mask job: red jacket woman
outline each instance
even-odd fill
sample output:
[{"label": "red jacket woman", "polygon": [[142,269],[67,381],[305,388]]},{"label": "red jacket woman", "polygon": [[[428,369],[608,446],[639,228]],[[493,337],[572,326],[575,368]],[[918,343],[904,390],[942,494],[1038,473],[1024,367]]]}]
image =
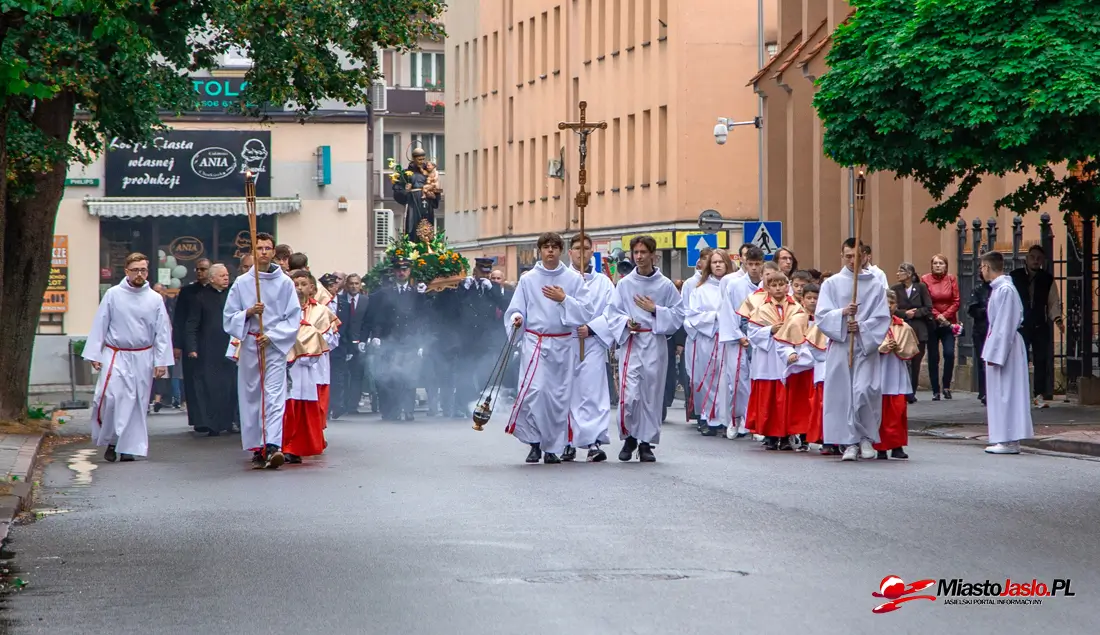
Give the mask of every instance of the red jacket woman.
[{"label": "red jacket woman", "polygon": [[[955,336],[952,326],[958,322],[958,313],[960,306],[960,296],[957,278],[948,272],[948,261],[944,255],[937,254],[931,258],[931,271],[920,279],[927,287],[932,300],[932,312],[933,320],[929,330],[929,336],[927,348],[929,375],[934,395],[932,400],[937,401],[942,397],[951,400],[951,384],[955,359]],[[943,357],[942,393],[939,369],[941,344]]]}]

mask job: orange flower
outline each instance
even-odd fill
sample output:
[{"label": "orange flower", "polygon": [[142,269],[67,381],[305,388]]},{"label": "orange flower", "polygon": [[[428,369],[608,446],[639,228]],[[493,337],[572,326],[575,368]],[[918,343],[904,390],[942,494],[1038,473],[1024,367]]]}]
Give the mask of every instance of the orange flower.
[{"label": "orange flower", "polygon": [[424,266],[426,263],[423,259],[419,259],[418,261],[418,265]]},{"label": "orange flower", "polygon": [[395,251],[395,255],[400,256],[404,255],[404,251],[399,249]]}]

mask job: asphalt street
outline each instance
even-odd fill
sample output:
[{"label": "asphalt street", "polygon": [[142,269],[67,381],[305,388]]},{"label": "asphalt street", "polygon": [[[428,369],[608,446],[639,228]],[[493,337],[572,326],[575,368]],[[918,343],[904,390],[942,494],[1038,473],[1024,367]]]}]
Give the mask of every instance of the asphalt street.
[{"label": "asphalt street", "polygon": [[[180,415],[158,415],[151,419],[152,455],[147,462],[105,464],[99,452],[78,444],[58,447],[43,476],[38,521],[12,529],[10,568],[30,584],[0,606],[0,633],[307,633],[416,635],[687,633],[1096,633],[1100,572],[1096,527],[1100,519],[1100,462],[1046,455],[990,456],[968,443],[918,439],[908,448],[912,460],[847,463],[814,455],[765,452],[754,442],[702,437],[682,423],[667,426],[656,465],[614,461],[602,464],[524,465],[526,448],[502,432],[507,412],[499,412],[485,432],[474,432],[467,421],[426,419],[390,424],[366,415],[330,423],[325,457],[275,472],[252,471],[236,437],[194,438]],[[909,602],[891,614],[873,614],[881,579],[893,573],[907,581],[960,577],[969,582],[1069,578],[1075,597],[1044,598],[1040,606],[952,606],[939,600]]]}]

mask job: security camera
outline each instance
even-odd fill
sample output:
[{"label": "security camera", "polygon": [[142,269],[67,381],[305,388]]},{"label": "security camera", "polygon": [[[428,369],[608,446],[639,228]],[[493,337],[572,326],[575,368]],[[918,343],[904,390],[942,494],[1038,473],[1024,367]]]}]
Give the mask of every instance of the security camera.
[{"label": "security camera", "polygon": [[728,138],[729,131],[725,119],[719,119],[719,122],[715,125],[713,133],[717,144],[720,145],[724,145]]}]

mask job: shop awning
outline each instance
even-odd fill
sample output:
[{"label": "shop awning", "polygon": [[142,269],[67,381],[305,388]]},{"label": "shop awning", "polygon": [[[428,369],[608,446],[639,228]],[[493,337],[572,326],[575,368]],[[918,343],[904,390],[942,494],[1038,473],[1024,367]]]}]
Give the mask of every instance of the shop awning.
[{"label": "shop awning", "polygon": [[[237,198],[137,198],[115,197],[84,197],[84,203],[89,213],[94,216],[111,218],[225,216],[236,216],[247,214],[243,197]],[[298,212],[301,208],[301,201],[299,197],[287,198],[257,198],[257,215],[275,215]]]}]

